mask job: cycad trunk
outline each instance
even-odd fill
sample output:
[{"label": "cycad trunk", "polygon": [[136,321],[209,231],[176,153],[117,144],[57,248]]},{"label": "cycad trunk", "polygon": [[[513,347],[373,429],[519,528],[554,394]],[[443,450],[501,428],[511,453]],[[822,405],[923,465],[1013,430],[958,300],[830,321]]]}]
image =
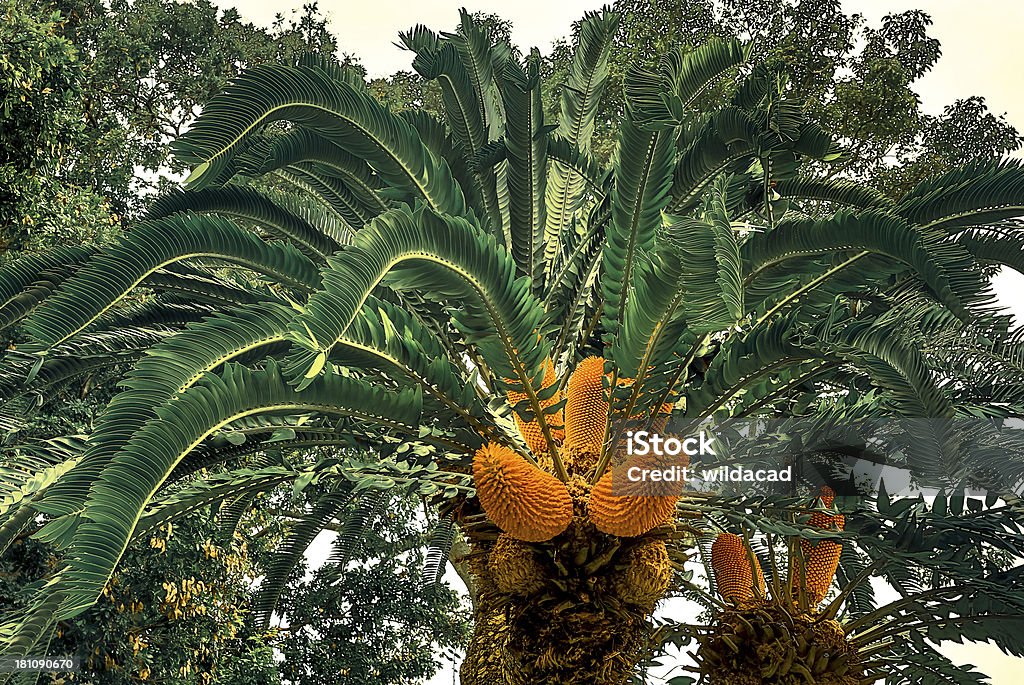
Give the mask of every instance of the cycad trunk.
[{"label": "cycad trunk", "polygon": [[624,539],[600,533],[578,512],[568,529],[549,543],[523,543],[503,533],[493,539],[494,530],[467,529],[474,546],[470,561],[475,584],[474,634],[461,669],[461,685],[524,685],[536,683],[584,683],[598,685],[618,685],[626,681],[641,656],[649,635],[649,618],[654,606],[668,588],[672,572],[664,541],[651,537]]}]

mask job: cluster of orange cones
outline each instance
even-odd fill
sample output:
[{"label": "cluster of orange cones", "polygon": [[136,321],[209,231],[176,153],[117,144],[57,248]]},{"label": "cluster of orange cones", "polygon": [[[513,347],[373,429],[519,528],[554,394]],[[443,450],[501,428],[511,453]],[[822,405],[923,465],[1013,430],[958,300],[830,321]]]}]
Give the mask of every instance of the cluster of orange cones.
[{"label": "cluster of orange cones", "polygon": [[[763,598],[765,594],[765,583],[760,564],[743,537],[732,533],[720,533],[712,546],[711,561],[719,594],[726,600],[740,605]],[[842,544],[834,540],[820,540],[816,542],[800,540],[801,553],[791,558],[793,595],[798,597],[800,586],[804,588],[809,605],[815,607],[824,600],[833,582],[842,551]],[[844,530],[845,519],[842,513],[831,514],[819,511],[812,513],[806,524],[826,530]],[[833,490],[827,486],[822,488],[819,498],[826,507],[833,506],[835,495]]]},{"label": "cluster of orange cones", "polygon": [[[478,496],[485,512],[496,525],[514,538],[528,542],[539,542],[551,539],[567,528],[573,517],[573,499],[565,483],[553,474],[527,461],[508,446],[492,442],[480,448],[474,457],[473,472]],[[568,380],[564,409],[549,410],[563,401],[561,392],[550,393],[551,386],[558,382],[552,362],[547,360],[539,401],[550,435],[560,446],[570,479],[586,479],[604,448],[609,404],[603,357],[589,357],[580,362]],[[613,471],[609,468],[589,490],[588,509],[590,521],[602,532],[622,537],[637,537],[668,521],[674,512],[678,495],[618,494],[613,490]],[[516,423],[527,445],[540,464],[547,463],[548,442],[538,416],[526,421],[516,413]],[[514,407],[528,398],[528,393],[513,390],[508,393],[509,404]],[[670,406],[662,409],[661,420],[666,420]]]}]

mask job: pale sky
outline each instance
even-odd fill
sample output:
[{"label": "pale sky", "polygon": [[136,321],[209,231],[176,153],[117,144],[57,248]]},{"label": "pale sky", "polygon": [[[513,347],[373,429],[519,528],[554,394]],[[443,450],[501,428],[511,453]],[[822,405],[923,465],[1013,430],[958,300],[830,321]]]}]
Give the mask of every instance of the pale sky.
[{"label": "pale sky", "polygon": [[[875,26],[884,14],[910,9],[922,9],[930,13],[934,21],[930,34],[941,41],[943,55],[933,70],[914,85],[928,113],[937,114],[956,99],[976,95],[984,96],[992,112],[1005,115],[1019,131],[1024,131],[1024,91],[1021,87],[1024,59],[1021,50],[1021,28],[1024,24],[1024,3],[1011,0],[846,0],[842,4],[846,11],[861,13]],[[320,0],[320,7],[330,19],[330,28],[339,39],[341,50],[359,57],[371,76],[383,76],[400,69],[410,69],[412,54],[394,46],[398,33],[420,22],[436,30],[452,30],[458,22],[458,8],[497,13],[513,22],[513,39],[522,49],[535,46],[547,53],[553,40],[568,34],[571,23],[588,10],[598,9],[606,3],[602,0],[431,0],[412,3],[407,0]],[[992,685],[1016,685],[1021,682],[1022,660],[1005,656],[993,645],[960,645],[945,643],[942,650],[957,663],[971,662],[990,675]],[[236,3],[223,0],[221,6],[236,4],[245,19],[268,26],[276,14],[301,7],[302,1],[270,2],[266,0],[246,0]],[[1024,276],[1009,271],[995,281],[1001,300],[1017,314],[1019,320],[1024,319]],[[430,685],[449,685],[458,681],[450,666],[430,681]],[[328,541],[318,539],[311,557],[322,558],[320,549],[329,549]],[[457,584],[457,576],[449,575]]]}]

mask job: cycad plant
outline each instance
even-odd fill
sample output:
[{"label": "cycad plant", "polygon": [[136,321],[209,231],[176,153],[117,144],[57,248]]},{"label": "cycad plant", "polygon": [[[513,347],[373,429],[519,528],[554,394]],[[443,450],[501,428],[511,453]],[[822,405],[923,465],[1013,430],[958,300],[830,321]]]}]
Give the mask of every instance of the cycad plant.
[{"label": "cycad plant", "polygon": [[[884,620],[935,609],[924,598],[876,615],[861,586],[877,571],[909,596],[970,581],[1004,589],[992,605],[958,608],[977,621],[1014,599],[1014,582],[995,581],[1021,531],[971,538],[969,531],[998,525],[987,512],[947,521],[919,504],[850,510],[845,533],[805,520],[816,490],[766,498],[763,493],[623,493],[611,481],[628,430],[667,430],[675,419],[887,416],[940,419],[926,439],[889,440],[891,461],[925,479],[995,488],[1023,471],[1011,438],[959,434],[942,422],[962,415],[1000,419],[1020,413],[1021,347],[993,305],[987,278],[995,264],[1023,262],[1012,218],[1024,213],[1024,169],[1013,163],[978,164],[926,182],[902,198],[887,198],[863,183],[829,178],[828,164],[845,153],[787,97],[787,85],[767,69],[747,64],[744,45],[725,40],[671,53],[658,69],[630,72],[615,155],[605,167],[588,154],[599,108],[618,16],[606,10],[583,20],[557,123],[543,119],[541,58],[496,42],[466,14],[453,35],[417,27],[401,37],[419,73],[440,85],[444,121],[415,109],[396,114],[376,102],[357,75],[324,58],[249,70],[214,99],[174,149],[193,169],[184,190],[160,198],[119,243],[102,249],[64,248],[23,258],[0,272],[0,320],[23,331],[1,377],[8,430],[60,384],[118,376],[122,387],[86,440],[21,443],[12,431],[5,457],[11,480],[1,506],[0,549],[42,516],[38,537],[63,550],[63,566],[39,588],[32,609],[0,626],[6,655],[39,653],[57,621],[72,619],[99,597],[129,543],[176,515],[218,503],[230,529],[258,494],[285,484],[319,493],[265,581],[256,621],[268,622],[285,576],[304,546],[353,499],[396,488],[420,495],[440,512],[439,550],[459,535],[467,548],[454,559],[470,583],[476,629],[461,671],[462,683],[624,683],[659,644],[701,639],[696,655],[712,682],[854,682],[918,664],[929,647],[879,627],[877,651],[834,665],[818,644],[775,660],[773,618],[766,650],[729,657],[750,598],[727,590],[710,541],[723,531],[757,544],[773,594],[765,592],[746,551],[724,562],[779,612],[816,619]],[[723,607],[684,566],[703,557],[730,609],[706,630],[652,622],[653,607],[670,592]],[[837,568],[848,589],[827,610],[819,606],[832,583],[800,539],[857,539]],[[971,469],[960,447],[979,446],[986,469]],[[1008,521],[1021,513],[1008,494],[998,514]],[[789,582],[782,582],[780,544],[789,548]],[[931,565],[932,548],[949,552]]]}]

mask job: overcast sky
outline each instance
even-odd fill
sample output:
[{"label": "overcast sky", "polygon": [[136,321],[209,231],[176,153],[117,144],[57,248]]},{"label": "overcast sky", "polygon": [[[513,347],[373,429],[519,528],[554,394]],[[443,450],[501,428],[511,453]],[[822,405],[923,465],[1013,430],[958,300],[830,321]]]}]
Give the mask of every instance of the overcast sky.
[{"label": "overcast sky", "polygon": [[[845,11],[862,13],[875,26],[886,13],[918,8],[930,13],[935,22],[930,33],[941,41],[943,55],[934,69],[915,85],[927,112],[936,114],[956,99],[976,95],[984,96],[991,110],[1006,117],[1019,130],[1024,131],[1024,91],[1021,87],[1024,59],[1021,52],[1021,28],[1024,24],[1024,2],[1013,0],[848,0],[842,3]],[[458,22],[458,8],[497,13],[513,22],[513,40],[523,48],[536,46],[547,53],[552,41],[567,34],[572,22],[588,10],[597,9],[606,3],[601,0],[396,0],[320,0],[320,7],[330,19],[330,27],[339,40],[341,51],[358,56],[372,77],[410,68],[412,55],[394,45],[398,33],[419,22],[437,30],[451,30]],[[1004,656],[992,646],[947,644],[943,649],[953,661],[973,663],[992,676],[993,685],[1016,685],[1024,681],[1021,672],[1024,661]],[[300,1],[245,0],[237,3],[244,18],[268,26],[277,14],[302,6]],[[996,280],[1001,300],[1024,320],[1024,277],[1012,271]],[[430,685],[446,685],[453,682],[452,669],[445,669]],[[226,8],[233,3],[223,0],[220,4]]]}]

